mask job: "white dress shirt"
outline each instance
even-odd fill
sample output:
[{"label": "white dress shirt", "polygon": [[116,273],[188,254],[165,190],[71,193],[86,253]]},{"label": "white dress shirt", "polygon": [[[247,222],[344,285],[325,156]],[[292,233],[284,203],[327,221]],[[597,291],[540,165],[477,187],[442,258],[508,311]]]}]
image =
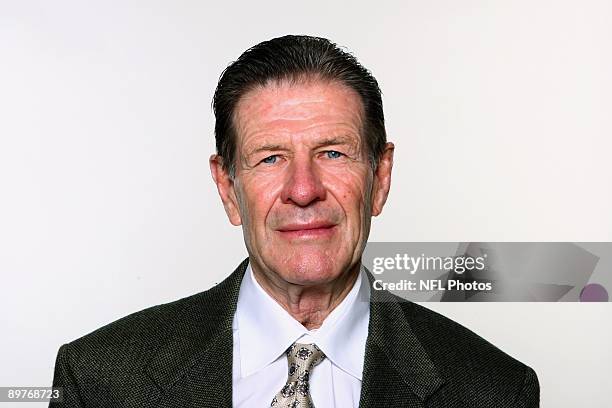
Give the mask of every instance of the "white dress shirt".
[{"label": "white dress shirt", "polygon": [[362,268],[352,289],[342,301],[328,316],[319,329],[309,331],[291,316],[271,297],[266,293],[256,280],[249,264],[241,284],[236,312],[233,321],[233,406],[237,408],[269,407],[273,398],[285,384],[288,376],[288,365],[285,351],[293,342],[314,343],[325,353],[326,358],[313,369],[310,378],[310,393],[315,408],[357,408],[359,403],[366,341],[368,332],[370,291],[367,277]]}]

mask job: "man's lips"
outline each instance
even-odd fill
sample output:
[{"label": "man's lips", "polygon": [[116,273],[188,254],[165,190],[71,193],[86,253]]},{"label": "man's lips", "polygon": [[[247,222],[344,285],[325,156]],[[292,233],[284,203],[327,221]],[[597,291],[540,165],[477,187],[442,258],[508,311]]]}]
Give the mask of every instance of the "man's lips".
[{"label": "man's lips", "polygon": [[304,223],[286,224],[279,228],[276,229],[281,232],[286,232],[307,230],[322,229],[327,229],[336,225],[326,221],[315,221],[317,222]]},{"label": "man's lips", "polygon": [[277,228],[277,231],[289,238],[299,238],[301,237],[306,238],[323,237],[331,235],[336,224],[326,221],[315,221],[317,222],[285,224],[281,227]]}]

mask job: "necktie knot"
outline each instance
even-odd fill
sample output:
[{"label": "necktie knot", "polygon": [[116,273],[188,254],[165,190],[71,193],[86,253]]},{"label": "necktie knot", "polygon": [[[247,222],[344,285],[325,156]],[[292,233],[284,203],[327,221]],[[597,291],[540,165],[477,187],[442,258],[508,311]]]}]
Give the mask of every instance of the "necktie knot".
[{"label": "necktie knot", "polygon": [[324,353],[314,344],[306,344],[294,343],[287,349],[286,353],[290,369],[291,369],[292,365],[306,369],[310,369],[322,361],[325,357]]}]

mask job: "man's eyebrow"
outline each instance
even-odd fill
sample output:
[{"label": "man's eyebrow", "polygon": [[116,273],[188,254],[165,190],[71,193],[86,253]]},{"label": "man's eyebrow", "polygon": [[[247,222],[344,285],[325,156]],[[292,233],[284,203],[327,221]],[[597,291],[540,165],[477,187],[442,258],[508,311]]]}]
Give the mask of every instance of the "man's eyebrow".
[{"label": "man's eyebrow", "polygon": [[328,146],[334,145],[353,144],[353,140],[350,138],[343,136],[334,136],[336,137],[332,137],[326,138],[317,142],[315,146],[318,148]]},{"label": "man's eyebrow", "polygon": [[268,143],[263,145],[262,145],[248,151],[248,155],[250,156],[261,152],[276,151],[285,151],[288,149],[287,148],[280,144]]}]

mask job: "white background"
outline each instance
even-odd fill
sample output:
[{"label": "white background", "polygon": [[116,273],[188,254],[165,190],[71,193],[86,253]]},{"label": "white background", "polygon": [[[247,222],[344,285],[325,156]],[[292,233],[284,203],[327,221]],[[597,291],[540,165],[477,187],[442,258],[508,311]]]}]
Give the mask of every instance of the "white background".
[{"label": "white background", "polygon": [[[397,144],[392,193],[383,215],[374,220],[371,241],[612,241],[612,46],[612,7],[609,1],[444,1],[298,2],[114,1],[0,1],[0,386],[49,386],[58,346],[129,313],[205,290],[228,275],[246,254],[240,230],[228,224],[209,174],[207,159],[214,149],[213,124],[210,102],[220,72],[245,49],[263,40],[292,32],[325,36],[350,49],[377,77],[383,91],[389,139]],[[429,304],[426,304],[467,326],[538,371],[544,407],[602,407],[610,405],[612,351],[612,304]]]}]

